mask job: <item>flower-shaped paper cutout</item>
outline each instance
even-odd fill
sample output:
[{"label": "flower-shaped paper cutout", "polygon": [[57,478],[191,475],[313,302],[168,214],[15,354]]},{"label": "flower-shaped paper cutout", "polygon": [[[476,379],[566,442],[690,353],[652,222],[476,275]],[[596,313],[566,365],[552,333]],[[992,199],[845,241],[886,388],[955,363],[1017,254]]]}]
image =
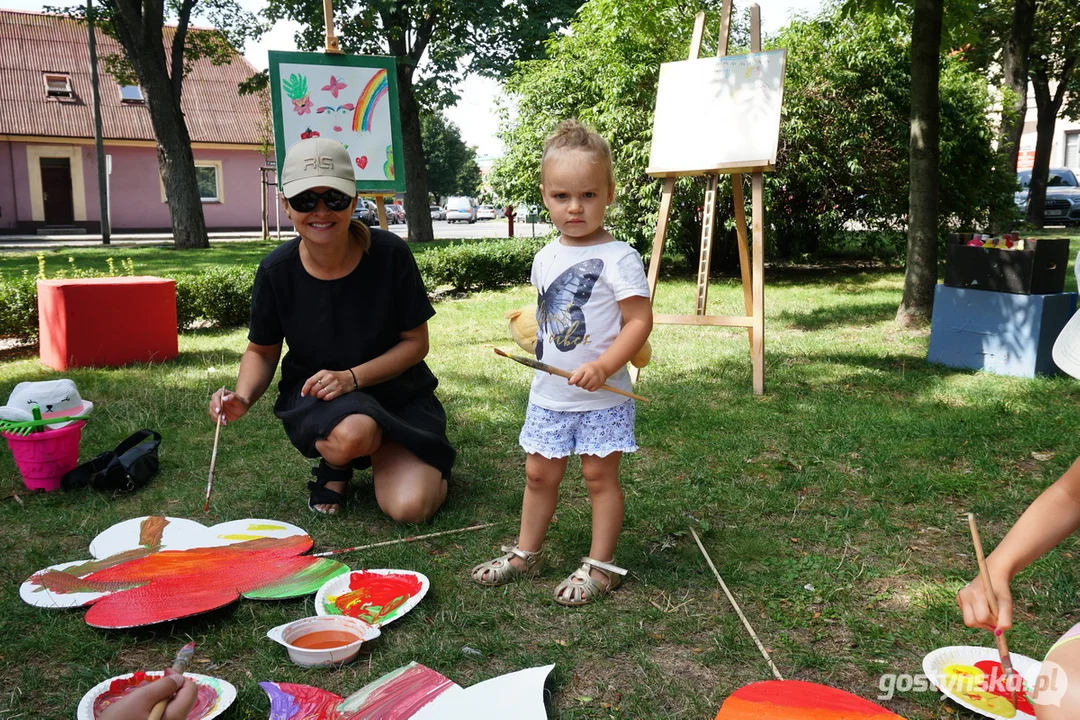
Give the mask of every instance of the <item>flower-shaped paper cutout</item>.
[{"label": "flower-shaped paper cutout", "polygon": [[414,662],[384,675],[343,700],[335,694],[315,687],[285,683],[260,682],[272,702],[269,720],[367,720],[390,718],[397,720],[470,720],[487,717],[512,717],[516,720],[539,720],[547,717],[543,700],[543,682],[555,665],[531,668],[495,677],[464,689],[440,674],[420,664]]},{"label": "flower-shaped paper cutout", "polygon": [[40,570],[22,584],[19,595],[29,604],[47,608],[89,606],[85,621],[93,627],[122,628],[160,623],[215,610],[244,597],[255,599],[278,599],[308,595],[349,568],[338,561],[304,555],[313,545],[312,539],[300,528],[274,520],[239,520],[207,528],[193,521],[153,516],[126,521],[103,531],[90,545],[92,560],[65,563]]}]

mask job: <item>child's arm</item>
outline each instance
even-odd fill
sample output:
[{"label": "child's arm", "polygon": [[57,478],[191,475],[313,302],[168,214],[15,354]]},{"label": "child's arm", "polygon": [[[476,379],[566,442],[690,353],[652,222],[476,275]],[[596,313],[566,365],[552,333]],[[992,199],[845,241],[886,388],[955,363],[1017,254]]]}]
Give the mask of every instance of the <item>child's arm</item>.
[{"label": "child's arm", "polygon": [[619,301],[623,322],[623,326],[619,334],[608,349],[596,360],[579,366],[570,376],[568,383],[590,391],[598,390],[607,380],[613,374],[625,365],[644,345],[651,331],[653,321],[651,301],[645,296],[631,296]]},{"label": "child's arm", "polygon": [[1049,487],[1028,507],[998,546],[987,559],[987,567],[998,605],[998,617],[994,618],[990,612],[980,578],[976,578],[957,594],[957,602],[963,612],[965,624],[971,627],[981,627],[992,631],[996,628],[1002,631],[1009,629],[1012,623],[1012,601],[1009,585],[1013,577],[1035,560],[1050,550],[1080,527],[1080,458],[1058,480]]}]

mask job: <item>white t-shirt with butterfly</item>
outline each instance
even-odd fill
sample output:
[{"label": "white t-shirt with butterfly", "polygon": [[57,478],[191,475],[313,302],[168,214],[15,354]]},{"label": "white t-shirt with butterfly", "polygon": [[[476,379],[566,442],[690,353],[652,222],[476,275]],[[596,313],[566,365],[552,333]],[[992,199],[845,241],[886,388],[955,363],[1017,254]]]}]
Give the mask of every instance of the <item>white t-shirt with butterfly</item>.
[{"label": "white t-shirt with butterfly", "polygon": [[[623,319],[618,301],[635,296],[650,297],[642,259],[636,250],[625,242],[615,241],[585,246],[567,246],[558,239],[539,250],[532,263],[531,284],[538,289],[537,318],[538,326],[536,356],[539,361],[570,372],[587,362],[595,360],[611,345],[621,331]],[[530,401],[539,406],[554,411],[579,411],[609,408],[625,402],[627,397],[603,390],[592,392],[568,384],[567,379],[537,370],[532,383]],[[608,384],[626,391],[632,390],[629,372],[625,366],[607,379]]]}]

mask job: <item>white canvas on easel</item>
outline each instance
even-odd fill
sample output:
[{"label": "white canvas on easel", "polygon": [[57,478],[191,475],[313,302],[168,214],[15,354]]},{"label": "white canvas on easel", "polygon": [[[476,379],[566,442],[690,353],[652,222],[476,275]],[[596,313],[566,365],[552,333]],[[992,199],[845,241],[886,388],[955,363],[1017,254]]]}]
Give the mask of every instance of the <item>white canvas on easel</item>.
[{"label": "white canvas on easel", "polygon": [[786,50],[681,61],[661,64],[654,119],[654,129],[647,173],[654,176],[688,175],[744,168],[772,167],[775,163],[778,146]]},{"label": "white canvas on easel", "polygon": [[[655,303],[660,267],[677,175],[704,175],[706,179],[695,314],[653,313],[654,323],[747,327],[755,395],[762,395],[765,389],[764,310],[764,172],[774,169],[778,146],[786,50],[760,52],[760,7],[754,3],[750,8],[751,53],[739,56],[727,56],[732,0],[724,0],[716,58],[698,59],[704,33],[705,12],[696,13],[688,60],[661,65],[648,174],[664,178],[657,223],[647,277],[651,301]],[[730,174],[745,313],[731,316],[708,315],[707,306],[719,174]],[[749,230],[746,223],[742,174],[750,175],[752,220]],[[754,251],[751,263],[750,250],[751,229]],[[636,369],[630,373],[633,381],[637,379]]]}]

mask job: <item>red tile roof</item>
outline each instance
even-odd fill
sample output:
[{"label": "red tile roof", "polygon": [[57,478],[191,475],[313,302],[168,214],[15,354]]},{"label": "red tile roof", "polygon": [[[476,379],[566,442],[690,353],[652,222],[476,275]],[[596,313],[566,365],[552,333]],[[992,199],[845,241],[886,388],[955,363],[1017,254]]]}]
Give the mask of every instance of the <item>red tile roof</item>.
[{"label": "red tile roof", "polygon": [[[61,16],[4,10],[0,10],[0,134],[80,138],[94,138],[88,34],[86,25]],[[236,85],[257,72],[240,54],[231,63],[214,67],[207,58],[198,60],[183,81],[182,106],[192,142],[258,144],[262,141],[264,124],[257,95],[239,96]],[[104,139],[155,140],[147,106],[121,102],[119,84],[103,68],[102,57],[123,52],[119,42],[97,30],[97,49]],[[59,102],[45,97],[43,76],[47,72],[69,75],[76,102]],[[169,41],[175,28],[165,27],[165,36]]]}]

